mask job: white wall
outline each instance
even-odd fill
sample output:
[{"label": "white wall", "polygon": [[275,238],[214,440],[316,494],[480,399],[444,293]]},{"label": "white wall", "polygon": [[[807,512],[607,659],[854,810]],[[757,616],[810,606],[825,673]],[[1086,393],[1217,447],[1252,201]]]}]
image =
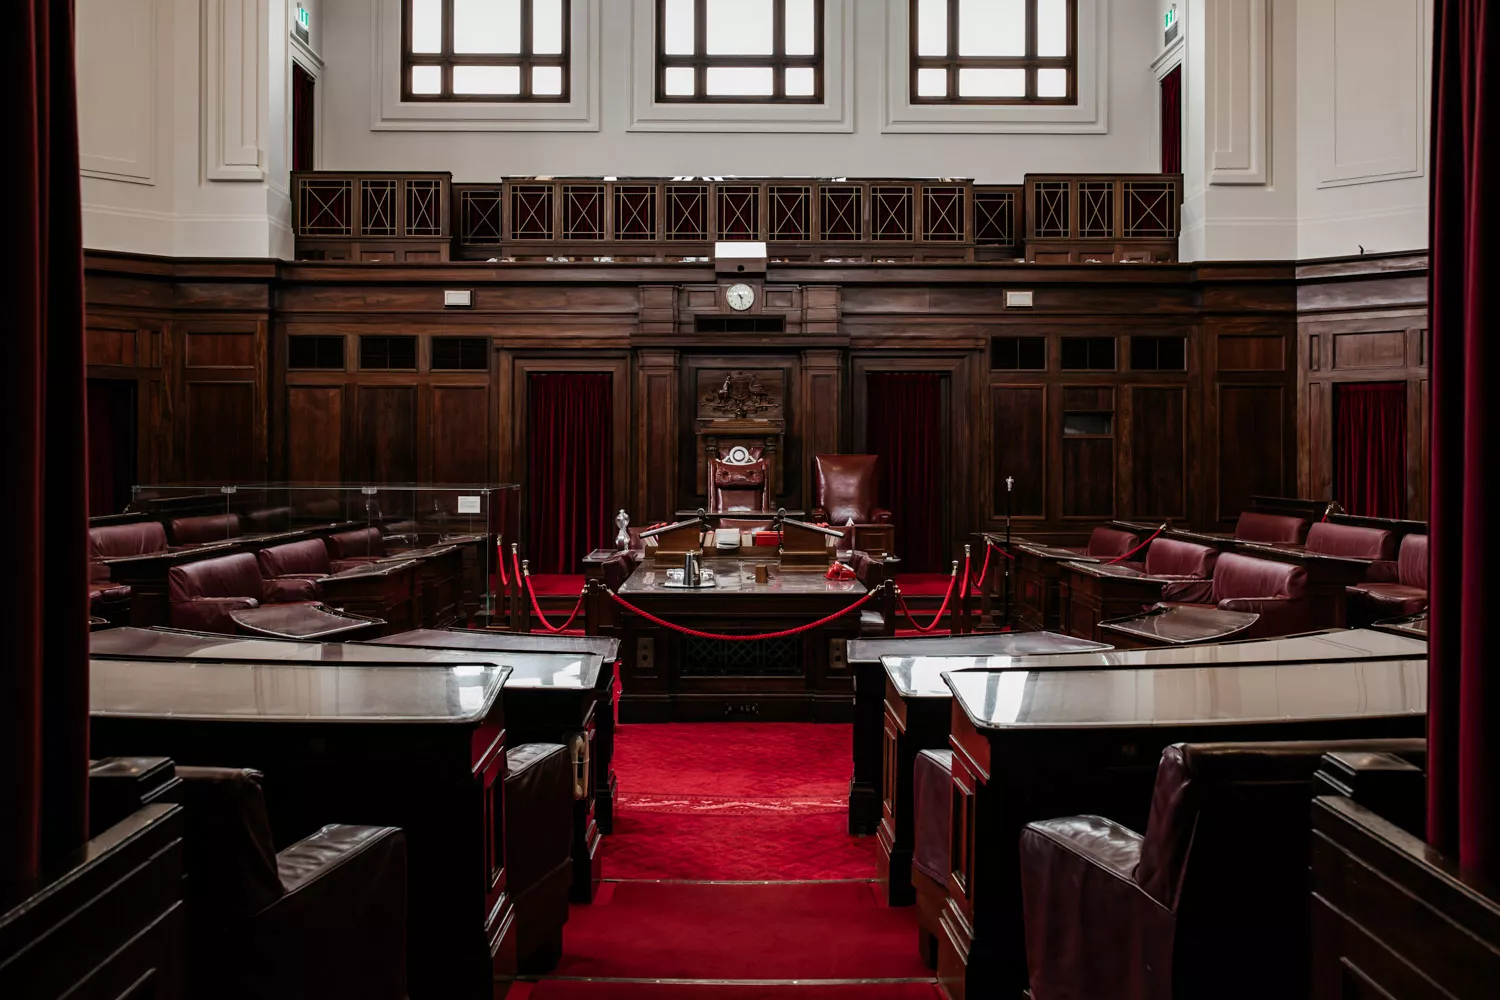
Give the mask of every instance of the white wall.
[{"label": "white wall", "polygon": [[972,177],[983,182],[1019,182],[1027,171],[1155,171],[1158,167],[1157,91],[1148,65],[1155,54],[1155,0],[1100,0],[1109,10],[1107,131],[1099,134],[905,134],[883,131],[886,116],[887,0],[857,0],[853,5],[853,132],[702,133],[631,130],[629,63],[633,13],[630,0],[600,0],[598,131],[377,131],[375,49],[380,0],[329,0],[322,5],[322,55],[325,61],[321,166],[330,169],[450,170],[458,181],[494,180],[510,175],[730,175],[941,176]]}]

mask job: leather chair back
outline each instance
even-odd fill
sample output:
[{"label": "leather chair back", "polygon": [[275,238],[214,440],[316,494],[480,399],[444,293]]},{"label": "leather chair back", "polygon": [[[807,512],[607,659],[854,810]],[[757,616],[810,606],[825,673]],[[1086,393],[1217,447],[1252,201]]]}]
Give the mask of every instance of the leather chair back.
[{"label": "leather chair back", "polygon": [[1236,526],[1235,535],[1236,540],[1269,544],[1301,544],[1306,536],[1309,522],[1302,518],[1251,511],[1241,513]]},{"label": "leather chair back", "polygon": [[1397,566],[1398,580],[1401,585],[1427,590],[1428,586],[1429,561],[1428,556],[1428,536],[1424,534],[1408,534],[1403,539],[1400,547]]},{"label": "leather chair back", "polygon": [[1092,557],[1104,559],[1113,559],[1124,555],[1140,544],[1139,536],[1131,532],[1105,526],[1093,528],[1085,553]]},{"label": "leather chair back", "polygon": [[243,552],[172,566],[168,573],[169,600],[173,603],[188,602],[200,597],[214,598],[229,597],[250,598],[259,601],[263,594],[263,580],[254,554]]},{"label": "leather chair back", "polygon": [[762,512],[769,509],[768,483],[768,464],[764,458],[745,464],[731,464],[715,457],[710,465],[709,511],[713,513]]},{"label": "leather chair back", "polygon": [[291,530],[293,510],[289,505],[270,508],[264,508],[246,513],[243,518],[244,525],[250,531],[256,533],[271,533]]},{"label": "leather chair back", "polygon": [[852,519],[855,523],[870,523],[877,505],[878,485],[878,455],[845,455],[816,455],[815,463],[817,507],[825,511],[828,522],[834,525],[844,525]]},{"label": "leather chair back", "polygon": [[216,542],[239,536],[242,532],[239,517],[233,514],[211,515],[179,518],[168,521],[168,533],[174,545],[200,544]]},{"label": "leather chair back", "polygon": [[1213,576],[1219,553],[1216,548],[1169,538],[1157,537],[1147,550],[1145,562],[1145,573],[1150,576],[1180,577],[1192,579],[1207,579]]},{"label": "leather chair back", "polygon": [[1396,556],[1396,538],[1390,531],[1377,528],[1326,522],[1313,523],[1307,533],[1305,547],[1307,552],[1324,555],[1369,560],[1390,560]]},{"label": "leather chair back", "polygon": [[1307,598],[1307,574],[1301,566],[1229,552],[1218,557],[1213,576],[1213,598],[1215,602],[1245,598],[1264,598],[1302,600]]},{"label": "leather chair back", "polygon": [[327,548],[321,539],[309,539],[266,548],[256,554],[261,575],[268,579],[291,575],[328,574],[332,572]]},{"label": "leather chair back", "polygon": [[384,540],[380,530],[373,527],[329,535],[326,540],[328,554],[335,560],[358,558],[383,557],[385,553]]},{"label": "leather chair back", "polygon": [[284,894],[259,772],[245,769],[178,766],[175,773],[182,781],[182,794],[186,817],[185,854],[188,892],[194,921],[202,919],[212,923],[248,918],[276,901]]},{"label": "leather chair back", "polygon": [[137,556],[165,552],[168,548],[167,535],[161,523],[154,521],[143,521],[131,523],[89,528],[89,555],[91,559],[98,559]]}]

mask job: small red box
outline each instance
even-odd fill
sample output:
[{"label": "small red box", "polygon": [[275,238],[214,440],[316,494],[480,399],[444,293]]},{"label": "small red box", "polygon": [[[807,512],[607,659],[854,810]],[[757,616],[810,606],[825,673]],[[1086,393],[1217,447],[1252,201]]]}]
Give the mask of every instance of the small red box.
[{"label": "small red box", "polygon": [[776,546],[780,544],[780,532],[772,531],[763,531],[754,534],[754,544],[758,546]]}]

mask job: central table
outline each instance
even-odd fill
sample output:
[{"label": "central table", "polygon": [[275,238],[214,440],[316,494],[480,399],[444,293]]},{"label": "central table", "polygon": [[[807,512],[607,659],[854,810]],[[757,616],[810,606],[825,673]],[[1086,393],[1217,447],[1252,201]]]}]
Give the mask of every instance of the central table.
[{"label": "central table", "polygon": [[[618,627],[623,646],[621,722],[696,721],[744,717],[777,721],[849,721],[853,680],[846,659],[846,641],[859,635],[859,614],[854,611],[806,633],[751,641],[730,641],[679,633],[621,607]],[[699,590],[668,586],[666,567],[647,563],[636,570],[619,589],[619,596],[642,611],[701,632],[750,635],[788,631],[850,608],[868,592],[858,580],[825,580],[822,568],[792,569],[755,559],[705,558],[702,566],[713,570],[717,585]],[[756,582],[756,565],[767,568],[767,582]]]}]

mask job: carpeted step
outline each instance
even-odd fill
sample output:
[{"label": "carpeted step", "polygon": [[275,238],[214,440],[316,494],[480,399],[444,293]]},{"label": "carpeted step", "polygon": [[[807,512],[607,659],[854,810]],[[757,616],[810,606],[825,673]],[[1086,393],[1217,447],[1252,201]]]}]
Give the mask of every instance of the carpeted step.
[{"label": "carpeted step", "polygon": [[741,985],[713,983],[640,982],[547,980],[533,984],[519,984],[510,991],[508,1000],[677,1000],[934,1000],[941,995],[933,981],[834,983],[784,983]]}]

